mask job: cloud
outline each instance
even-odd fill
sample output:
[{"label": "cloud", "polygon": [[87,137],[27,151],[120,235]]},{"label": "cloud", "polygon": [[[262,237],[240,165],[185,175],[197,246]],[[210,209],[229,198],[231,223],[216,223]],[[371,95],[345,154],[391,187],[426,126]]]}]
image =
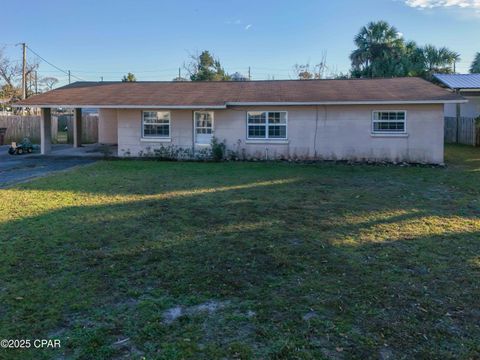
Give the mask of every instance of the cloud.
[{"label": "cloud", "polygon": [[425,9],[438,8],[440,7],[445,8],[454,8],[471,9],[480,10],[480,0],[405,0],[405,4],[411,7]]},{"label": "cloud", "polygon": [[249,24],[245,26],[245,30],[249,30],[253,25],[251,24]]},{"label": "cloud", "polygon": [[225,21],[226,24],[231,25],[239,25],[243,22],[239,19],[234,19],[236,20],[229,20]]}]

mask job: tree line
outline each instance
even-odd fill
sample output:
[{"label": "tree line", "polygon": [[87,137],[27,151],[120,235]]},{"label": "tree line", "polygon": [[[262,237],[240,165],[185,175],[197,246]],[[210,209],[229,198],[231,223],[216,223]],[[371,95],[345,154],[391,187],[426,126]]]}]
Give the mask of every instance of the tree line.
[{"label": "tree line", "polygon": [[455,65],[460,59],[460,54],[445,47],[436,47],[432,45],[419,46],[415,41],[406,41],[396,28],[384,21],[370,23],[361,29],[354,39],[356,47],[351,53],[350,58],[352,67],[351,76],[355,78],[395,77],[416,76],[431,79],[434,73],[455,73]]},{"label": "tree line", "polygon": [[[347,74],[338,73],[327,64],[326,57],[326,51],[322,53],[320,61],[313,65],[309,63],[303,64],[296,64],[291,68],[295,78],[300,79],[346,78],[367,78],[417,76],[431,80],[434,73],[454,73],[456,69],[456,64],[460,59],[460,54],[446,47],[438,47],[429,44],[422,46],[411,40],[405,40],[403,36],[396,28],[385,21],[369,22],[354,37],[355,48],[350,55],[351,69]],[[250,76],[236,72],[230,75],[223,67],[219,59],[206,49],[199,54],[191,55],[183,67],[186,73],[186,77],[178,76],[173,81],[250,81]],[[0,48],[0,98],[14,101],[21,98],[21,88],[22,68],[19,63],[11,60],[5,55],[4,51]],[[27,97],[37,93],[52,90],[59,81],[54,77],[38,77],[38,71],[39,63],[35,61],[26,63],[26,89]],[[470,68],[470,73],[480,73],[480,51],[475,56]],[[131,82],[136,81],[136,76],[132,73],[127,73],[121,80],[125,82]]]},{"label": "tree line", "polygon": [[[439,47],[429,44],[422,46],[411,40],[405,40],[403,36],[396,28],[385,21],[369,22],[354,37],[355,49],[350,53],[351,70],[345,74],[336,72],[327,65],[326,52],[323,52],[320,61],[313,65],[309,63],[303,64],[296,64],[291,68],[295,78],[304,80],[330,78],[367,78],[390,77],[422,77],[431,81],[434,73],[456,73],[456,64],[460,59],[460,54],[446,47]],[[219,59],[214,57],[209,51],[205,50],[200,55],[192,56],[184,67],[189,77],[175,77],[173,81],[223,81],[227,80],[246,81],[250,78],[239,73],[228,74],[221,64]],[[475,57],[470,67],[470,73],[480,73],[480,51]],[[121,80],[124,81],[136,81],[135,76],[130,73]]]}]

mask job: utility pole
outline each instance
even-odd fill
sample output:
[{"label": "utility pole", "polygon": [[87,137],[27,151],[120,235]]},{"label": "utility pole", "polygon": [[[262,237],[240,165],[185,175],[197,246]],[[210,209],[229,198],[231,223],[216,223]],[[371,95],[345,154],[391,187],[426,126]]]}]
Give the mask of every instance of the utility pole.
[{"label": "utility pole", "polygon": [[71,81],[71,73],[69,69],[68,71],[68,82],[70,85]]},{"label": "utility pole", "polygon": [[181,69],[179,66],[178,73],[178,79],[180,82],[181,78]]},{"label": "utility pole", "polygon": [[248,70],[248,80],[251,80],[251,69],[249,65]]},{"label": "utility pole", "polygon": [[104,79],[102,75],[101,78],[101,82],[105,81],[102,79]]},{"label": "utility pole", "polygon": [[23,48],[23,54],[22,73],[22,98],[23,100],[26,99],[26,43],[21,43],[21,44]]}]

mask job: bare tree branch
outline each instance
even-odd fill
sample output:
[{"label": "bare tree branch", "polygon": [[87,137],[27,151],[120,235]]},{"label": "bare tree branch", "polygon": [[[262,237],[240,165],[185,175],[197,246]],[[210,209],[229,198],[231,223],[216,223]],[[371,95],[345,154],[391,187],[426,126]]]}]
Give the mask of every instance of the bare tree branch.
[{"label": "bare tree branch", "polygon": [[326,58],[327,60],[327,55],[326,51],[323,51],[321,57],[320,62],[314,65],[310,65],[310,63],[302,64],[294,64],[293,69],[294,73],[297,78],[302,80],[317,79],[324,79],[327,75],[328,68]]}]

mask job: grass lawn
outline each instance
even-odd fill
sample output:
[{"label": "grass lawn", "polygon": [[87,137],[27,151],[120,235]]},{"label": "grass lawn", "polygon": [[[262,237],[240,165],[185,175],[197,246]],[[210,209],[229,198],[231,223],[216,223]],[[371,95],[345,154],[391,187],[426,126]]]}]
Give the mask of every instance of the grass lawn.
[{"label": "grass lawn", "polygon": [[66,131],[58,131],[57,133],[57,137],[56,139],[57,143],[68,143],[68,132]]},{"label": "grass lawn", "polygon": [[52,358],[99,359],[121,358],[196,359],[236,358],[319,359],[479,358],[480,348],[480,149],[447,146],[447,168],[331,164],[243,163],[175,163],[148,161],[104,161],[0,191],[0,339],[62,339],[61,350],[0,350],[0,358],[48,359]]}]

